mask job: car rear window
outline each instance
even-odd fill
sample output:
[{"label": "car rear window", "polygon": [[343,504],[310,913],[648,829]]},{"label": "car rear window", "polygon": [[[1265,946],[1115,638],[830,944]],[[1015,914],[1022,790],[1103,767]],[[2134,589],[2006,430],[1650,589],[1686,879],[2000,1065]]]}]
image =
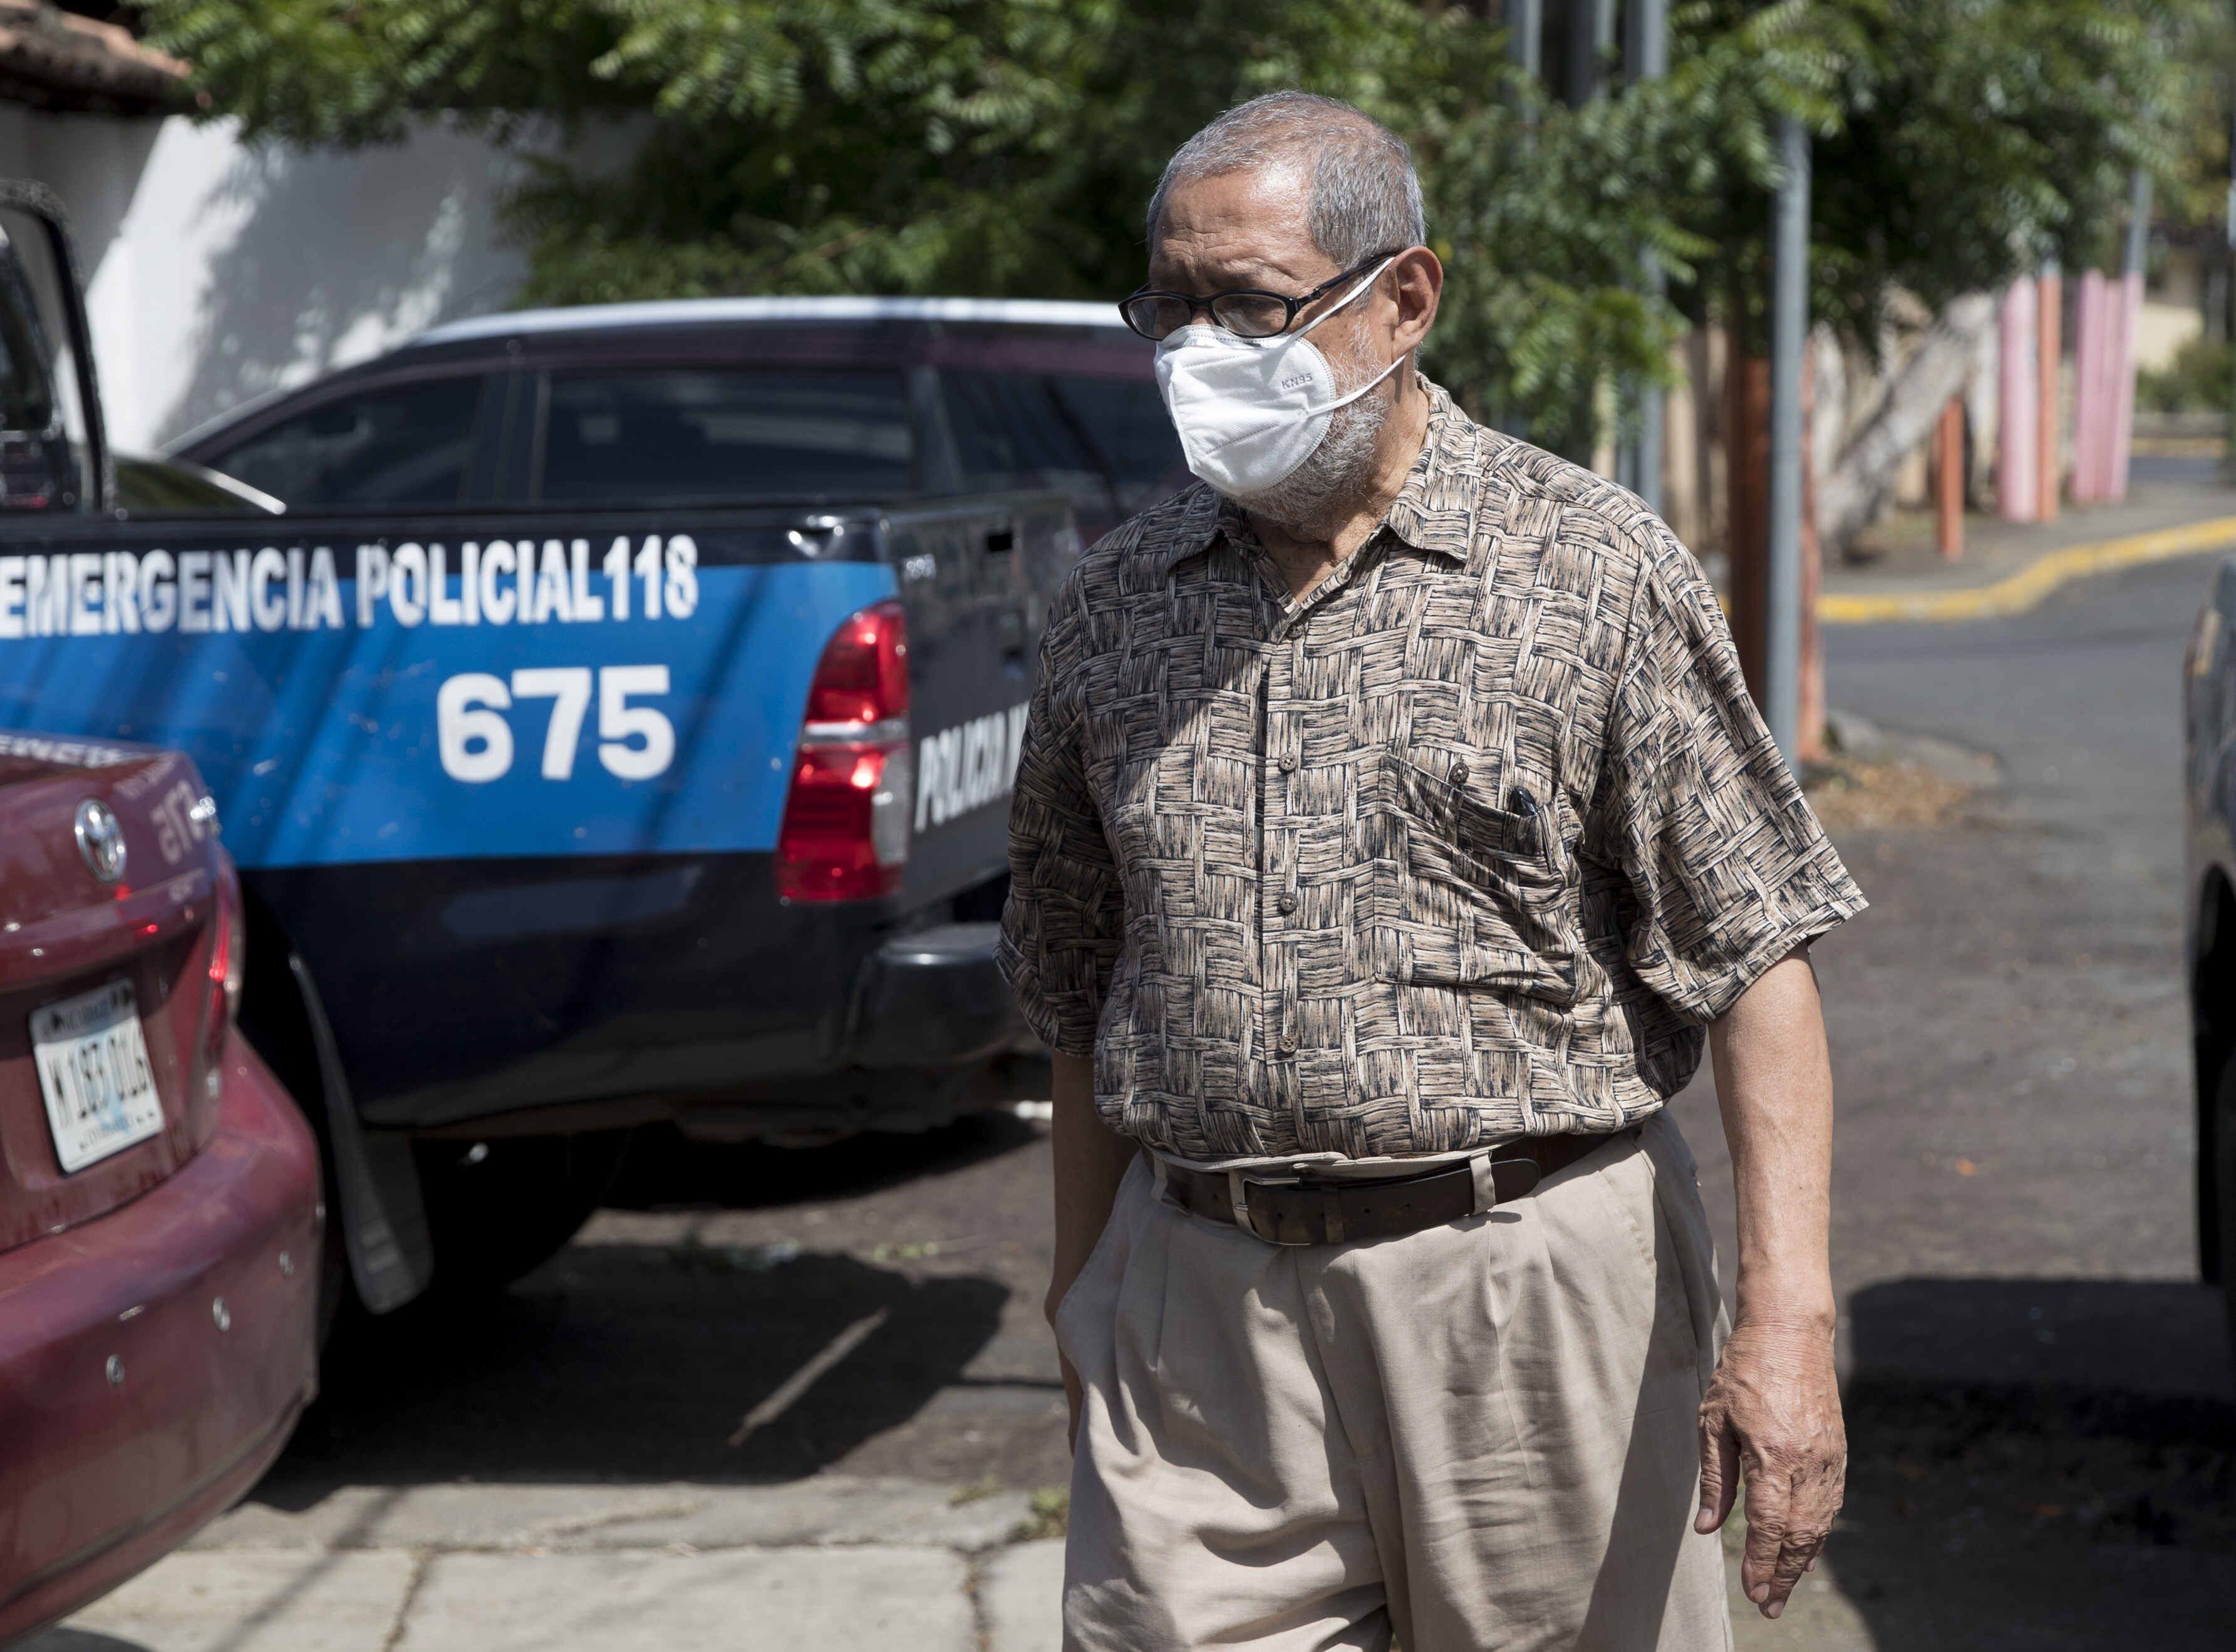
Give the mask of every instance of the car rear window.
[{"label": "car rear window", "polygon": [[486,375],[470,375],[385,387],[335,398],[262,430],[235,446],[199,456],[206,464],[280,501],[292,510],[365,505],[432,505],[457,503],[462,494]]},{"label": "car rear window", "polygon": [[781,500],[907,492],[914,486],[916,443],[911,406],[903,375],[888,372],[673,368],[556,371],[550,375],[539,495],[546,502],[617,506]]},{"label": "car rear window", "polygon": [[1133,513],[1185,486],[1190,479],[1174,428],[1156,385],[1152,380],[1064,375],[1049,381],[1056,399],[1111,474],[1121,513]]}]

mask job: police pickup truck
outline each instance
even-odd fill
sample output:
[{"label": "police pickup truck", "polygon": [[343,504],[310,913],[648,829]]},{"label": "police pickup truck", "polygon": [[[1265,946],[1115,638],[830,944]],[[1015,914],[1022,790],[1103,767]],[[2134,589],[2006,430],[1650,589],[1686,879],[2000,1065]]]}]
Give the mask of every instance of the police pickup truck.
[{"label": "police pickup truck", "polygon": [[[439,328],[377,360],[240,411],[176,445],[181,486],[117,489],[65,237],[49,199],[20,186],[0,196],[0,727],[180,747],[207,776],[250,907],[247,1027],[322,1131],[358,1294],[384,1310],[436,1283],[481,1286],[516,1276],[560,1247],[596,1202],[629,1126],[665,1119],[698,1138],[790,1140],[933,1123],[995,1092],[1021,1032],[990,959],[1005,869],[1005,810],[1045,606],[1081,539],[1174,484],[1180,462],[1142,347],[1100,306],[950,300],[704,300],[511,313]],[[161,802],[183,835],[217,829],[185,798]]]}]

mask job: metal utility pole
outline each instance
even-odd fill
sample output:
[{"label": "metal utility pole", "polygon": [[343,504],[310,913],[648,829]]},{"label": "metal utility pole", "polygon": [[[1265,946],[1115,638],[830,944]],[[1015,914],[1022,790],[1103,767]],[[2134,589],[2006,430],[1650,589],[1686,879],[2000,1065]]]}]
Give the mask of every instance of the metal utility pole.
[{"label": "metal utility pole", "polygon": [[1771,308],[1771,361],[1766,617],[1765,661],[1766,718],[1773,738],[1790,763],[1797,758],[1802,618],[1803,394],[1802,369],[1807,324],[1811,155],[1808,134],[1798,118],[1787,115],[1779,122],[1781,180],[1774,201],[1772,220],[1773,280]]},{"label": "metal utility pole", "polygon": [[1571,106],[1581,106],[1605,89],[1608,55],[1615,47],[1616,0],[1569,0],[1568,38],[1568,101]]},{"label": "metal utility pole", "polygon": [[1626,11],[1625,65],[1627,76],[1634,82],[1664,77],[1668,72],[1667,0],[1634,0]]},{"label": "metal utility pole", "polygon": [[1509,60],[1526,75],[1534,78],[1542,73],[1542,0],[1504,0],[1503,14],[1508,31],[1508,49]]},{"label": "metal utility pole", "polygon": [[[2061,267],[2055,256],[2044,259],[2037,275],[2037,373],[2040,387],[2037,468],[2039,494],[2036,517],[2042,521],[2055,520],[2060,508],[2062,480],[2062,356],[2063,299]],[[2232,188],[2232,199],[2236,201],[2236,188]]]},{"label": "metal utility pole", "polygon": [[[1627,78],[1635,83],[1667,76],[1668,66],[1667,0],[1630,0],[1625,13],[1624,62]],[[1661,509],[1666,397],[1659,385],[1648,384],[1640,387],[1636,395],[1637,426],[1632,486],[1647,504],[1658,513]],[[1665,276],[1658,260],[1649,253],[1644,259],[1643,284],[1649,300],[1658,302],[1665,292]]]},{"label": "metal utility pole", "polygon": [[2140,167],[2134,169],[2131,178],[2130,201],[2123,251],[2123,274],[2139,279],[2146,273],[2154,183],[2149,172]]},{"label": "metal utility pole", "polygon": [[2115,503],[2126,497],[2130,472],[2137,360],[2147,271],[2153,187],[2150,174],[2139,166],[2133,171],[2116,328],[2115,380],[2113,389],[2111,441],[2105,478],[2107,497]]}]

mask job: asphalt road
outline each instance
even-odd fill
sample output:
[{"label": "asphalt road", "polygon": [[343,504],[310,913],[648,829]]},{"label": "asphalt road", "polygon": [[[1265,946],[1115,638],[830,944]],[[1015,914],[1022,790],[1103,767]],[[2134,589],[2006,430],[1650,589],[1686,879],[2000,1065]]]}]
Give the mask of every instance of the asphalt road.
[{"label": "asphalt road", "polygon": [[[1994,755],[2003,780],[1962,822],[1840,837],[1874,909],[1818,948],[1841,1099],[1835,1247],[1855,1469],[1824,1611],[1790,1615],[1779,1645],[1973,1649],[2154,1645],[2160,1652],[2236,1644],[2236,1399],[2215,1297],[2193,1280],[2186,1014],[2180,989],[2179,658],[2209,563],[2193,559],[2069,588],[2027,616],[1979,624],[1836,630],[1829,641],[1831,700],[1891,729],[1928,733]],[[617,1201],[565,1254],[486,1310],[411,1312],[345,1339],[327,1365],[327,1394],[257,1498],[280,1509],[310,1507],[340,1486],[431,1482],[790,1481],[828,1470],[972,1486],[1042,1487],[1064,1479],[1061,1392],[1038,1305],[1047,1271],[1044,1127],[1005,1116],[927,1137],[789,1153],[644,1142]],[[1678,1101],[1717,1220],[1730,1228],[1728,1169],[1705,1080]]]}]

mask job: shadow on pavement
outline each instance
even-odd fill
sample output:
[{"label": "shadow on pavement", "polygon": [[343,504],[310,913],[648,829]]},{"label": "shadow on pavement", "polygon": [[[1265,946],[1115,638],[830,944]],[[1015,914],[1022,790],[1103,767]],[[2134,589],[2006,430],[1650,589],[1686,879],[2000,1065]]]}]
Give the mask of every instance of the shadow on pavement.
[{"label": "shadow on pavement", "polygon": [[2236,1416],[2219,1294],[2203,1287],[2150,1281],[1904,1280],[1865,1288],[1851,1300],[1854,1372],[1845,1395],[1851,1458],[1847,1504],[1831,1553],[1832,1571],[1881,1648],[1912,1652],[2062,1652],[2065,1649],[2148,1646],[2154,1652],[2223,1651],[2236,1642]]},{"label": "shadow on pavement", "polygon": [[426,1301],[378,1320],[348,1320],[321,1361],[322,1395],[254,1498],[279,1508],[304,1509],[342,1485],[401,1486],[455,1481],[761,1483],[797,1479],[843,1463],[847,1473],[1043,1485],[1062,1443],[1061,1384],[1035,1336],[1045,1260],[1009,1241],[1043,1214],[1046,1132],[1005,1112],[977,1115],[922,1135],[865,1135],[819,1149],[707,1146],[668,1130],[639,1135],[604,1210],[562,1254],[503,1293],[460,1306]]},{"label": "shadow on pavement", "polygon": [[464,1310],[431,1305],[345,1329],[323,1361],[324,1394],[255,1497],[282,1508],[306,1508],[339,1486],[448,1481],[769,1481],[806,1477],[912,1416],[958,1375],[994,1333],[1009,1289],[998,1280],[967,1274],[918,1278],[847,1256],[607,1243],[576,1246],[512,1292]]},{"label": "shadow on pavement", "polygon": [[862,1195],[1007,1154],[1038,1141],[1042,1132],[1007,1110],[967,1115],[947,1127],[922,1134],[867,1134],[819,1147],[787,1148],[753,1144],[713,1144],[689,1140],[669,1126],[639,1130],[606,1204],[614,1208],[641,1210],[761,1208]]}]

